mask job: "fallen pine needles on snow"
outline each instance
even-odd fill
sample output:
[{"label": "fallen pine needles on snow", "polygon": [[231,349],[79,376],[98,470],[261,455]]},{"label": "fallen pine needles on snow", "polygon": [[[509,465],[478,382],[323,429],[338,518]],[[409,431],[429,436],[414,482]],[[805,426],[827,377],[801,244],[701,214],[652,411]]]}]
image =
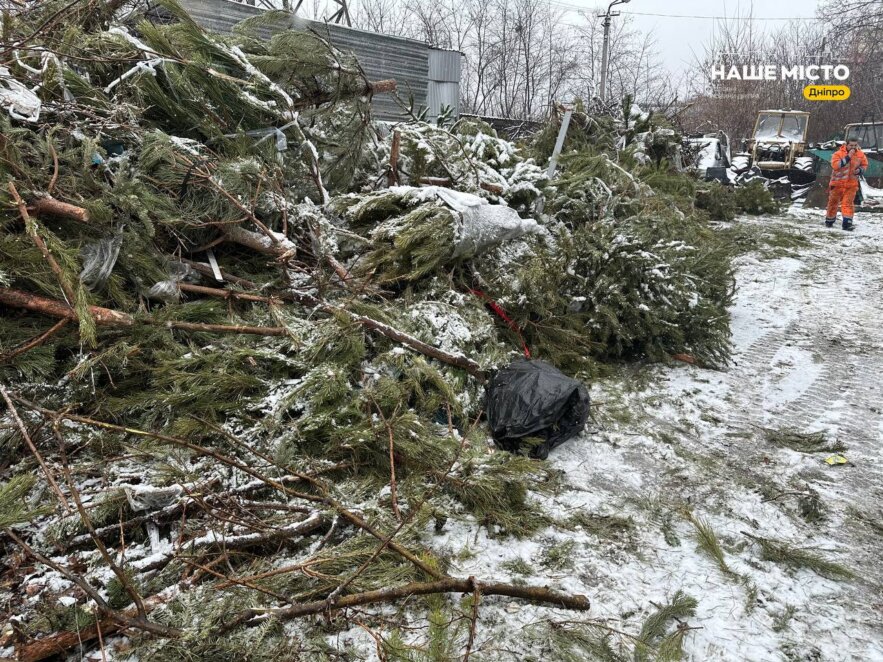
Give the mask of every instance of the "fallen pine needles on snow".
[{"label": "fallen pine needles on snow", "polygon": [[825,432],[802,432],[790,429],[774,429],[764,428],[763,432],[767,440],[779,446],[789,448],[795,451],[805,453],[834,453],[847,451],[848,447],[838,441],[830,439]]},{"label": "fallen pine needles on snow", "polygon": [[779,541],[754,535],[743,531],[744,534],[760,546],[763,559],[787,566],[793,569],[807,569],[825,577],[838,580],[852,579],[855,575],[850,569],[840,564],[825,559],[814,551],[809,549],[795,546],[783,541]]}]

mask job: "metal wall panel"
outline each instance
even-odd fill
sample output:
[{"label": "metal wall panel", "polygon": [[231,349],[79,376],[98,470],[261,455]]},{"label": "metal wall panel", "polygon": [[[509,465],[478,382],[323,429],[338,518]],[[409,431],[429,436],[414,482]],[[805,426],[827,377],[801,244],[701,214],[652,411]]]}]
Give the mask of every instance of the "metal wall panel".
[{"label": "metal wall panel", "polygon": [[430,111],[429,115],[433,118],[437,117],[438,113],[446,106],[453,108],[453,118],[459,117],[459,84],[455,82],[443,82],[430,80],[428,84],[427,97],[427,104]]},{"label": "metal wall panel", "polygon": [[[308,27],[329,40],[337,48],[354,54],[370,80],[396,79],[398,86],[398,94],[405,101],[412,95],[417,109],[428,105],[428,88],[430,48],[423,42],[349,28],[342,26],[298,19],[296,27]],[[209,30],[223,33],[230,32],[236,23],[261,13],[262,9],[226,0],[180,0],[182,5],[199,24]],[[392,121],[402,119],[406,116],[390,94],[380,94],[372,99],[372,108],[375,118]],[[261,30],[262,36],[269,36],[274,29]],[[278,29],[289,27],[280,25]]]},{"label": "metal wall panel", "polygon": [[461,71],[463,54],[458,51],[429,48],[429,65],[428,74],[429,80],[444,82],[455,82],[459,84],[461,76]]}]

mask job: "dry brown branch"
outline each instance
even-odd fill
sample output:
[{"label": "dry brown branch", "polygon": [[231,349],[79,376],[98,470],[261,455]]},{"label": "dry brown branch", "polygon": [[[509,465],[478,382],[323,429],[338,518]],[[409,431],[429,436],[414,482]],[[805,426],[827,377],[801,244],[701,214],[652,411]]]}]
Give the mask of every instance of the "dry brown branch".
[{"label": "dry brown branch", "polygon": [[[178,321],[162,321],[149,318],[135,318],[126,313],[97,306],[89,306],[90,313],[98,326],[119,327],[132,327],[139,323],[155,326],[163,326],[170,329],[204,333],[239,334],[270,336],[282,336],[287,334],[286,328],[280,327],[260,327],[240,325],[227,325],[194,323]],[[78,321],[76,312],[62,302],[12,288],[0,288],[0,303],[9,306],[28,310],[50,316]]]},{"label": "dry brown branch", "polygon": [[348,285],[352,277],[345,267],[335,258],[331,255],[326,255],[326,260],[344,284]]},{"label": "dry brown branch", "polygon": [[[380,417],[388,435],[388,447],[390,467],[390,483],[392,510],[395,517],[398,522],[402,522],[402,517],[399,508],[397,494],[397,485],[395,469],[395,452],[394,431],[387,417],[383,413],[382,408],[374,401],[375,407]],[[394,417],[398,411],[398,405],[393,415]]]},{"label": "dry brown branch", "polygon": [[250,609],[245,610],[219,631],[224,632],[243,625],[249,625],[254,619],[269,616],[283,621],[324,612],[377,603],[387,603],[414,596],[447,593],[469,593],[478,590],[484,595],[497,595],[511,597],[573,610],[586,611],[590,609],[590,602],[585,595],[567,594],[543,587],[535,587],[493,582],[483,582],[472,579],[445,578],[436,581],[428,582],[414,582],[395,587],[347,595],[340,598],[332,605],[326,600],[297,604],[284,608]]},{"label": "dry brown branch", "polygon": [[53,431],[58,440],[63,460],[63,468],[67,483],[81,520],[104,561],[110,568],[133,602],[140,618],[146,618],[146,610],[142,597],[125,573],[114,561],[103,542],[95,534],[95,530],[90,517],[83,505],[66,460],[66,455],[64,451],[65,442],[59,427],[59,421],[55,420],[53,424]]},{"label": "dry brown branch", "polygon": [[[75,311],[65,303],[23,291],[10,288],[0,288],[0,303],[12,307],[24,309],[54,317],[78,321],[78,317]],[[135,321],[130,315],[95,306],[90,306],[90,312],[97,324],[107,326],[125,327],[134,325]]]},{"label": "dry brown branch", "polygon": [[57,182],[59,175],[59,163],[58,156],[51,137],[47,137],[47,142],[53,161],[53,174],[47,188],[47,192],[51,195]]},{"label": "dry brown branch", "polygon": [[463,662],[468,662],[471,654],[475,639],[477,627],[479,606],[481,598],[481,588],[475,580],[475,576],[470,576],[469,580],[473,585],[473,596],[470,623],[470,628],[469,635],[463,659]]},{"label": "dry brown branch", "polygon": [[432,577],[439,578],[441,574],[408,549],[388,539],[357,514],[346,508],[338,501],[328,496],[324,485],[314,477],[300,473],[294,474],[326,493],[322,496],[301,492],[288,488],[278,479],[269,478],[243,462],[227,456],[217,451],[169,435],[122,426],[66,412],[49,410],[16,396],[17,401],[51,420],[64,419],[124,434],[146,437],[193,451],[198,454],[211,457],[228,466],[238,469],[248,475],[285,494],[311,502],[325,504],[333,508],[346,520],[378,539],[398,554]]},{"label": "dry brown branch", "polygon": [[11,416],[27,446],[38,462],[51,488],[56,495],[67,513],[71,511],[70,505],[55,480],[49,468],[33,442],[10,397],[4,386],[0,383],[0,394],[8,407]]},{"label": "dry brown branch", "polygon": [[25,224],[26,231],[42,255],[49,265],[70,305],[73,306],[76,299],[73,291],[68,284],[61,268],[48,249],[45,243],[37,231],[36,222],[31,219],[29,215],[25,204],[13,182],[8,182],[8,189],[16,203],[20,214]]},{"label": "dry brown branch", "polygon": [[51,328],[32,339],[14,348],[8,352],[0,356],[0,363],[5,363],[16,357],[33,349],[41,345],[52,336],[59,331],[71,321],[64,318],[54,324]]},{"label": "dry brown branch", "polygon": [[400,150],[400,133],[397,129],[393,134],[389,160],[387,180],[388,186],[398,185],[399,181],[398,165]]},{"label": "dry brown branch", "polygon": [[217,590],[222,590],[229,587],[246,581],[251,582],[269,578],[280,575],[301,570],[309,566],[311,562],[290,565],[245,577],[234,578],[230,578],[226,581],[214,587]]}]

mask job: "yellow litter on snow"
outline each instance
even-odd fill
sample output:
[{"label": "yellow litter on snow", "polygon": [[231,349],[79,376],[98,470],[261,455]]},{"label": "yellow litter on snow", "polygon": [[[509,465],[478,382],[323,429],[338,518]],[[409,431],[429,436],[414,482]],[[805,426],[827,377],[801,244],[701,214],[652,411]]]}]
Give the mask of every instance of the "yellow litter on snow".
[{"label": "yellow litter on snow", "polygon": [[833,455],[825,459],[825,462],[830,465],[837,465],[846,464],[848,461],[844,456],[840,455]]}]

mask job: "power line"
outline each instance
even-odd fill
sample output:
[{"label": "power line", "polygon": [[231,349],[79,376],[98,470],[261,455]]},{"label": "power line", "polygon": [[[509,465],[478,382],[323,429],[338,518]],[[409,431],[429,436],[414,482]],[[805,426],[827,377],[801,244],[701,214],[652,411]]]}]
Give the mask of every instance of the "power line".
[{"label": "power line", "polygon": [[[621,10],[622,14],[627,15],[661,17],[664,18],[681,18],[715,20],[752,21],[813,21],[818,20],[814,17],[772,17],[738,16],[700,15],[691,15],[658,13]],[[554,0],[550,0],[550,4],[570,12],[585,13],[593,11],[602,11],[596,8],[584,7],[570,3]]]},{"label": "power line", "polygon": [[721,16],[699,15],[682,15],[640,12],[628,11],[622,11],[623,14],[672,18],[710,19],[717,20],[732,20],[755,21],[813,21],[818,20],[814,17],[766,17],[744,16]]}]

